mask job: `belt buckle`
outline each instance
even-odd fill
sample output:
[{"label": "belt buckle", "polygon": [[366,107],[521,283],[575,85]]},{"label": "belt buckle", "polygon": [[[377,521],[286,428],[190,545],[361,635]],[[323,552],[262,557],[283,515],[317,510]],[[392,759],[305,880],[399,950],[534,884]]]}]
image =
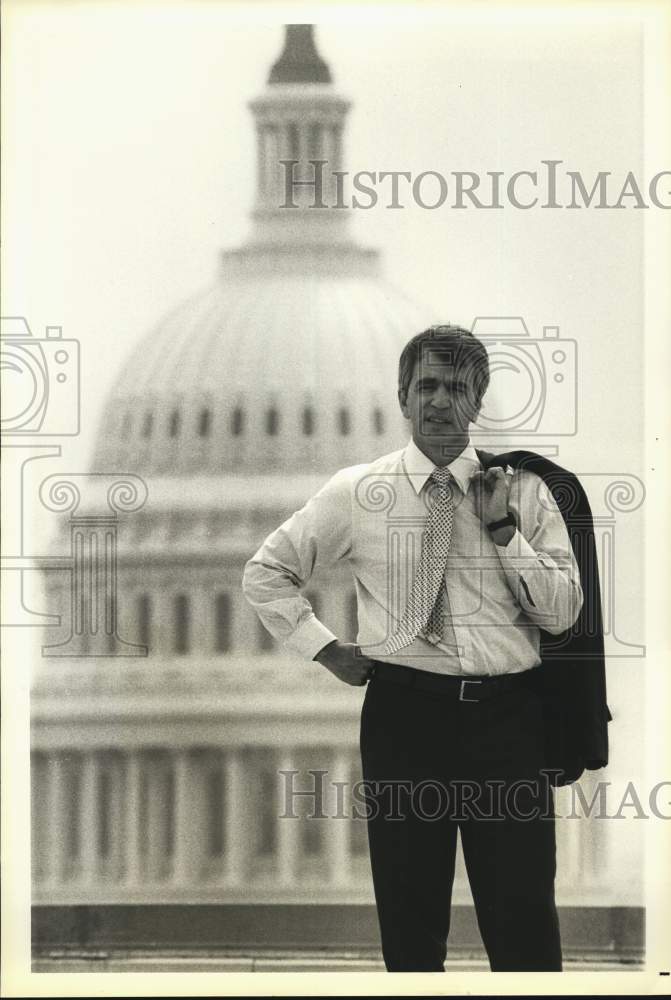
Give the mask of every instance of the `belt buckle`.
[{"label": "belt buckle", "polygon": [[479,679],[465,679],[461,681],[459,700],[463,702],[478,702],[480,699],[474,698],[465,697],[464,694],[465,685],[470,684],[481,684],[483,680]]}]

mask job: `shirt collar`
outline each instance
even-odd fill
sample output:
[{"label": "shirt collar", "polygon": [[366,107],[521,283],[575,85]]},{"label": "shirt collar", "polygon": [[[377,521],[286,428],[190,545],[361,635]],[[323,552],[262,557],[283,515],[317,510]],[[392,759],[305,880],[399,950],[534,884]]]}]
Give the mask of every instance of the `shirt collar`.
[{"label": "shirt collar", "polygon": [[[419,494],[429,477],[436,467],[432,460],[422,452],[411,437],[408,444],[403,451],[402,458],[404,470],[416,494]],[[467,493],[471,478],[482,466],[474,447],[469,439],[468,443],[462,452],[454,459],[447,466],[463,493]]]}]

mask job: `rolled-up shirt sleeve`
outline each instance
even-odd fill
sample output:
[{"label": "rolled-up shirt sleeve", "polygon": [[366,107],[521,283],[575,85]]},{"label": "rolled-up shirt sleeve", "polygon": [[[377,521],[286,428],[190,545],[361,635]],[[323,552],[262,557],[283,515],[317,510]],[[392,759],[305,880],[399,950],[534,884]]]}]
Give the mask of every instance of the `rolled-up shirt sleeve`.
[{"label": "rolled-up shirt sleeve", "polygon": [[510,588],[525,614],[539,627],[552,634],[559,634],[574,624],[582,607],[583,597],[579,571],[564,520],[551,492],[541,478],[527,471],[519,475],[519,488],[511,493],[510,509],[517,515],[518,527],[506,546],[497,545],[496,549]]},{"label": "rolled-up shirt sleeve", "polygon": [[301,592],[318,565],[331,565],[347,555],[351,547],[351,495],[347,468],[338,472],[301,508],[269,535],[245,565],[242,580],[243,593],[267,630],[288,649],[307,659],[313,659],[322,648],[337,638],[316,616],[309,601]]}]

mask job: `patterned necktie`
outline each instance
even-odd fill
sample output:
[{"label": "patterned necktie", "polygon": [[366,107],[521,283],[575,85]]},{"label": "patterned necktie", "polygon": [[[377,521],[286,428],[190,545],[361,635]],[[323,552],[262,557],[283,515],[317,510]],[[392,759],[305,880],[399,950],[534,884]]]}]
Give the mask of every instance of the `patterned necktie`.
[{"label": "patterned necktie", "polygon": [[397,630],[386,642],[382,652],[386,654],[393,653],[410,644],[422,630],[440,635],[442,626],[440,603],[438,599],[444,578],[454,519],[454,487],[450,482],[453,478],[449,470],[444,467],[434,469],[430,479],[438,485],[437,494],[429,514],[423,536],[420,560],[407,606]]}]

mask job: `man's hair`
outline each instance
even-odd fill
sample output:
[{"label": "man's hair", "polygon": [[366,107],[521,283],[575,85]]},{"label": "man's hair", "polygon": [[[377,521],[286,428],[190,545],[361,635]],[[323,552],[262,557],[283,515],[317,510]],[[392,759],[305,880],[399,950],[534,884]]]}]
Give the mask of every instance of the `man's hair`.
[{"label": "man's hair", "polygon": [[479,404],[489,384],[489,360],[486,348],[471,332],[461,327],[449,325],[434,325],[412,337],[405,346],[400,356],[398,374],[398,385],[399,391],[405,399],[416,363],[420,357],[430,350],[446,354],[450,361],[461,374],[467,373],[475,387]]}]

